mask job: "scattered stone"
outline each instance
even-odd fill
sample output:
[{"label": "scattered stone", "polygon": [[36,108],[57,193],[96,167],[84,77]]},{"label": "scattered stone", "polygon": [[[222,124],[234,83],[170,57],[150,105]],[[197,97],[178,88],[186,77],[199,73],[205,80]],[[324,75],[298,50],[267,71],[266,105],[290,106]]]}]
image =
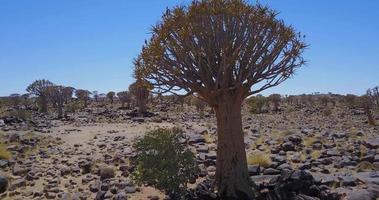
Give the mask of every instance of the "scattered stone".
[{"label": "scattered stone", "polygon": [[4,176],[0,175],[0,194],[5,192],[7,188],[8,184],[8,179]]},{"label": "scattered stone", "polygon": [[102,181],[106,179],[113,178],[115,177],[115,173],[113,168],[111,167],[104,167],[100,169],[100,180],[102,180]]}]

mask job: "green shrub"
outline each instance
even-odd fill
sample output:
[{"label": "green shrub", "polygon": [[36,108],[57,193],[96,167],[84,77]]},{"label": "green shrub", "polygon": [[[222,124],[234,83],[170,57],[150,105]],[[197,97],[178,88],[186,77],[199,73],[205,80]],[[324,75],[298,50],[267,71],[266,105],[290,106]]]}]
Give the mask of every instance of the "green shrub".
[{"label": "green shrub", "polygon": [[263,113],[262,112],[262,110],[265,105],[266,105],[267,101],[265,97],[261,95],[260,95],[253,97],[249,98],[247,102],[250,107],[250,113],[255,114]]},{"label": "green shrub", "polygon": [[17,110],[13,110],[9,112],[9,116],[15,117],[20,119],[27,120],[31,120],[32,118],[32,112],[28,110],[16,109]]},{"label": "green shrub", "polygon": [[133,147],[137,150],[136,169],[134,173],[134,177],[138,183],[148,184],[166,192],[167,194],[176,199],[182,195],[186,188],[188,182],[196,178],[196,176],[198,169],[194,154],[188,149],[187,145],[181,143],[183,136],[182,131],[176,128],[170,129],[165,129],[162,128],[148,132],[143,138],[137,140]]},{"label": "green shrub", "polygon": [[65,110],[70,113],[74,113],[79,110],[83,108],[84,106],[81,102],[77,101],[73,101],[68,103],[65,105]]}]

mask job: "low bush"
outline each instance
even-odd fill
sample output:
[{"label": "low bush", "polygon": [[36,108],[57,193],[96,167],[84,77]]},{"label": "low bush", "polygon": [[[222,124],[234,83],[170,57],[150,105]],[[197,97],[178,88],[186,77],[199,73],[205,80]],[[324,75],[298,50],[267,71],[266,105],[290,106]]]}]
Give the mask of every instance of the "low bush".
[{"label": "low bush", "polygon": [[65,106],[65,108],[66,112],[73,113],[74,113],[79,110],[83,108],[84,107],[83,103],[82,103],[78,101],[74,101],[67,103]]},{"label": "low bush", "polygon": [[272,161],[269,154],[264,152],[256,151],[253,152],[249,154],[247,159],[248,165],[258,165],[266,168],[270,166],[272,163]]},{"label": "low bush", "polygon": [[198,168],[194,154],[189,150],[186,144],[181,143],[183,136],[182,131],[176,128],[170,129],[165,129],[162,128],[148,132],[143,138],[137,140],[134,145],[134,147],[137,151],[136,168],[134,175],[135,180],[139,183],[147,184],[161,190],[164,190],[168,195],[174,199],[178,199],[182,196],[186,189],[187,183],[196,178]]}]

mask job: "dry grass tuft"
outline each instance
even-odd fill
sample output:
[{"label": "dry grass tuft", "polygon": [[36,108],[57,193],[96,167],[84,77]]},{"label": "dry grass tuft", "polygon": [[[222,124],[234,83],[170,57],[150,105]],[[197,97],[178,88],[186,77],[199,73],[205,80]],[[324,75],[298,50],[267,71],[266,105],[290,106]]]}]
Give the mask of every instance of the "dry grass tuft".
[{"label": "dry grass tuft", "polygon": [[305,147],[309,147],[313,145],[316,141],[317,139],[314,137],[307,137],[303,139],[303,143]]},{"label": "dry grass tuft", "polygon": [[9,152],[4,144],[0,143],[0,159],[8,160],[11,159],[12,155],[11,152]]},{"label": "dry grass tuft", "polygon": [[204,139],[206,143],[211,144],[216,142],[216,140],[214,136],[208,133],[205,133],[203,136]]},{"label": "dry grass tuft", "polygon": [[314,151],[313,150],[311,154],[310,154],[312,158],[312,159],[316,160],[316,159],[320,158],[321,154],[321,151],[315,150]]},{"label": "dry grass tuft", "polygon": [[251,153],[250,153],[247,158],[248,165],[258,165],[264,167],[269,167],[272,163],[272,161],[269,154],[264,152],[255,151]]}]

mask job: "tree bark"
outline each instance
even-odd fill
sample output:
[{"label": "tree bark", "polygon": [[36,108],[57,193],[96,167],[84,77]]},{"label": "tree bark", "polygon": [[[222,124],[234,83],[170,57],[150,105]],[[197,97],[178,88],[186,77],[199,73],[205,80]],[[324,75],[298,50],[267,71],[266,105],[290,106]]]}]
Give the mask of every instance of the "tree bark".
[{"label": "tree bark", "polygon": [[47,113],[48,108],[48,104],[47,97],[45,96],[40,96],[41,110],[42,113]]},{"label": "tree bark", "polygon": [[242,126],[241,108],[242,104],[242,100],[229,97],[227,95],[223,95],[222,99],[219,100],[215,109],[217,120],[218,144],[217,150],[216,173],[216,180],[219,196],[220,194],[221,199],[236,200],[249,200],[254,199],[253,185],[248,174],[246,154]]},{"label": "tree bark", "polygon": [[58,103],[57,109],[58,113],[58,117],[60,120],[63,116],[63,101],[62,103]]},{"label": "tree bark", "polygon": [[146,113],[147,110],[146,101],[145,99],[140,99],[138,102],[139,113]]}]

